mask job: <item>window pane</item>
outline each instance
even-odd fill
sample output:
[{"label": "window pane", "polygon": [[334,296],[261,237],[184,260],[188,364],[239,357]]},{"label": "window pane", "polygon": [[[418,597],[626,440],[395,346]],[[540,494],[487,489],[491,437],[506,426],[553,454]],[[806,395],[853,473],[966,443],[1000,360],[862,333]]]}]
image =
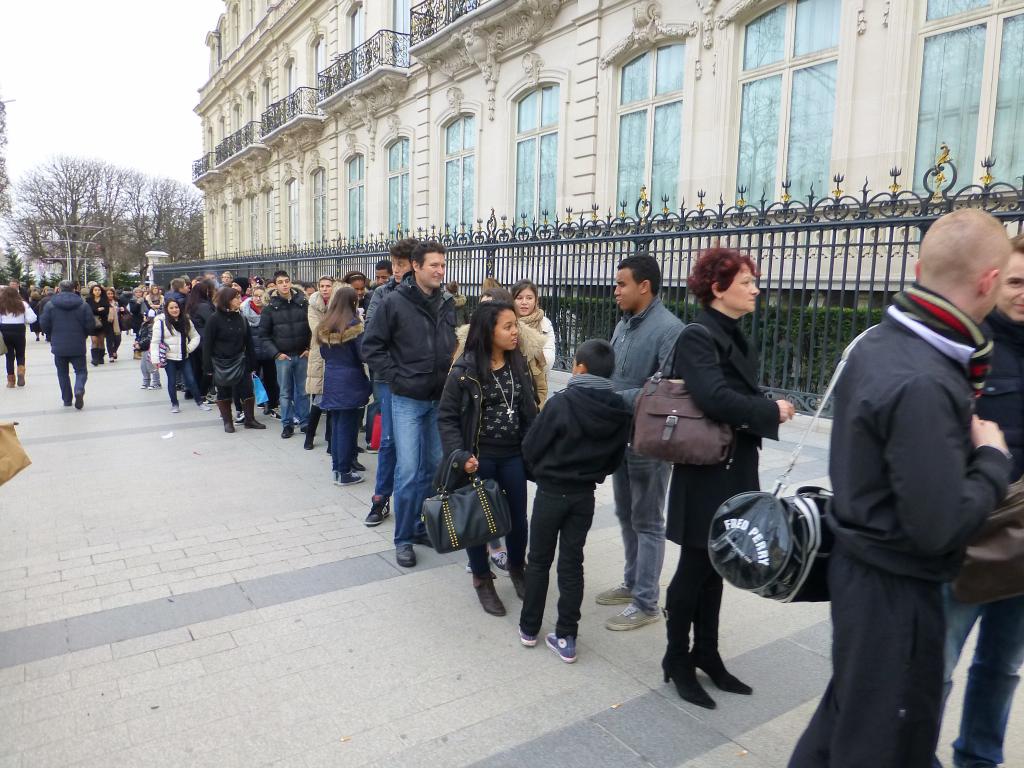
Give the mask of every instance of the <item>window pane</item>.
[{"label": "window pane", "polygon": [[1024,14],[1006,20],[1003,29],[992,154],[997,163],[996,174],[1000,179],[1006,180],[1024,175],[1024,79],[1019,75],[1024,69]]},{"label": "window pane", "polygon": [[841,0],[799,0],[797,7],[794,53],[796,57],[817,51],[835,47],[838,45]]},{"label": "window pane", "polygon": [[926,20],[938,19],[957,14],[982,7],[991,6],[993,0],[928,0]]},{"label": "window pane", "polygon": [[528,220],[536,217],[536,211],[534,194],[536,187],[536,139],[533,138],[519,142],[516,149],[516,186],[515,223],[519,224],[520,215],[525,214]]},{"label": "window pane", "polygon": [[389,233],[394,233],[401,225],[401,216],[400,211],[401,199],[401,177],[395,176],[388,179],[388,209]]},{"label": "window pane", "polygon": [[541,138],[539,176],[540,174],[538,214],[542,217],[544,210],[548,211],[552,220],[557,220],[556,199],[557,169],[557,148],[558,142],[557,133],[549,133]]},{"label": "window pane", "polygon": [[519,101],[518,106],[518,132],[522,133],[532,131],[536,129],[538,125],[538,108],[539,96],[537,91],[534,91]]},{"label": "window pane", "polygon": [[657,53],[656,91],[658,95],[683,89],[684,46],[680,44],[660,48]]},{"label": "window pane", "polygon": [[745,70],[761,67],[782,60],[785,30],[786,7],[782,5],[761,16],[746,26],[745,35],[744,60],[743,66]]},{"label": "window pane", "polygon": [[476,135],[475,122],[475,117],[471,116],[466,116],[463,120],[464,125],[463,130],[463,149],[471,149],[475,148]]},{"label": "window pane", "polygon": [[446,163],[445,189],[445,223],[450,227],[456,226],[460,218],[459,208],[461,196],[461,160],[453,160]]},{"label": "window pane", "polygon": [[914,184],[920,187],[924,173],[933,166],[942,143],[949,145],[954,161],[962,168],[973,168],[974,162],[985,38],[985,25],[979,25],[928,38],[925,42],[918,125]]},{"label": "window pane", "polygon": [[821,65],[794,71],[789,133],[787,175],[792,182],[791,194],[796,197],[807,195],[813,183],[815,195],[821,198],[828,189],[837,64],[833,61]]},{"label": "window pane", "polygon": [[663,206],[662,197],[668,194],[669,200],[667,206],[671,211],[678,207],[679,158],[680,154],[682,113],[682,102],[676,102],[655,108],[652,168],[652,183],[649,197],[654,211],[659,212]]},{"label": "window pane", "polygon": [[463,158],[462,203],[462,217],[460,223],[465,222],[468,228],[472,226],[474,217],[474,195],[475,173],[475,158],[471,156]]},{"label": "window pane", "polygon": [[400,177],[401,181],[400,215],[401,227],[405,232],[409,229],[410,219],[410,175],[406,173]]},{"label": "window pane", "polygon": [[410,164],[410,142],[407,138],[400,141],[401,151],[401,168],[408,168]]},{"label": "window pane", "polygon": [[400,169],[401,165],[401,142],[397,142],[392,144],[388,152],[388,168],[390,172],[394,172]]},{"label": "window pane", "polygon": [[559,112],[559,86],[555,85],[544,88],[542,94],[542,117],[541,126],[548,126],[557,125]]},{"label": "window pane", "polygon": [[737,185],[746,187],[748,199],[759,197],[763,192],[771,199],[776,193],[775,179],[781,94],[781,74],[745,84],[743,88]]},{"label": "window pane", "polygon": [[619,133],[617,195],[615,204],[617,208],[620,202],[625,201],[629,213],[639,196],[640,188],[644,181],[647,122],[647,110],[643,110],[623,115],[620,119]]},{"label": "window pane", "polygon": [[462,130],[463,122],[460,118],[446,129],[446,153],[450,155],[456,154],[460,151],[462,143]]},{"label": "window pane", "polygon": [[648,98],[650,94],[650,69],[649,54],[645,54],[633,60],[623,67],[621,74],[621,83],[620,104],[624,105]]}]

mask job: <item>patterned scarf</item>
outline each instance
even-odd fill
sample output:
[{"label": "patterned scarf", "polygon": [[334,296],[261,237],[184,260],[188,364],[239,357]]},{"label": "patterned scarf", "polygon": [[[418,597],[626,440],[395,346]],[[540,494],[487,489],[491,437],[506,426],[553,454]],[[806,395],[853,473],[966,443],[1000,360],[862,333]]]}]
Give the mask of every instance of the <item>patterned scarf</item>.
[{"label": "patterned scarf", "polygon": [[989,372],[994,345],[992,341],[976,323],[958,308],[940,295],[914,283],[902,293],[895,295],[893,302],[897,308],[943,337],[974,349],[968,365],[967,377],[976,398],[981,396],[985,379]]}]

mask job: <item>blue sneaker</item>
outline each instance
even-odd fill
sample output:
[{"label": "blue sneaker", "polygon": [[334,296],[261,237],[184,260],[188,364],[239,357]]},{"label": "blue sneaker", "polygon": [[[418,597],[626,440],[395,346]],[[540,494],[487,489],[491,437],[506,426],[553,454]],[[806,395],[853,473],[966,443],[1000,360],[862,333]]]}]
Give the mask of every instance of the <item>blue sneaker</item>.
[{"label": "blue sneaker", "polygon": [[526,647],[532,647],[536,646],[537,640],[537,636],[528,634],[523,631],[520,626],[518,629],[521,644]]},{"label": "blue sneaker", "polygon": [[567,663],[572,663],[576,661],[575,641],[575,637],[569,636],[562,638],[557,637],[553,632],[546,635],[546,643],[548,647],[558,655],[561,660]]}]

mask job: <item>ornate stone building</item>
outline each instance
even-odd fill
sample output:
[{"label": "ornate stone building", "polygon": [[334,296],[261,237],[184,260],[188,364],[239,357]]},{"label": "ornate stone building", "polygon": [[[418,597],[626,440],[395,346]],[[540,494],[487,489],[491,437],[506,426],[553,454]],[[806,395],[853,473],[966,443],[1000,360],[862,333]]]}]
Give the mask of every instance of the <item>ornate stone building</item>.
[{"label": "ornate stone building", "polygon": [[890,168],[902,168],[904,183],[917,185],[945,143],[964,175],[981,176],[983,159],[994,158],[993,176],[1009,180],[1024,172],[1024,0],[404,0],[226,0],[226,11],[209,34],[210,80],[201,88],[199,107],[206,154],[194,163],[193,178],[206,195],[206,254],[434,227],[469,228],[492,211],[526,219],[563,218],[566,210],[631,208],[643,185],[656,208],[695,204],[701,189],[712,200],[827,194],[837,173],[858,188],[863,178],[886,187]]}]

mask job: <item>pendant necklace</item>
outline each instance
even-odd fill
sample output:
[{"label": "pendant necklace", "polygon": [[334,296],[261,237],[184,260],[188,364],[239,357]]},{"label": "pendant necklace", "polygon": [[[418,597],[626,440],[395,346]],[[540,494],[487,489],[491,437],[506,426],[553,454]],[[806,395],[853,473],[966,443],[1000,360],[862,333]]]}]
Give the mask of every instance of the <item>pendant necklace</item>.
[{"label": "pendant necklace", "polygon": [[506,412],[510,422],[514,417],[515,394],[515,382],[510,372],[509,376],[511,387],[511,401],[506,396],[501,382],[492,369],[491,373],[500,392],[503,401],[506,407]]}]

